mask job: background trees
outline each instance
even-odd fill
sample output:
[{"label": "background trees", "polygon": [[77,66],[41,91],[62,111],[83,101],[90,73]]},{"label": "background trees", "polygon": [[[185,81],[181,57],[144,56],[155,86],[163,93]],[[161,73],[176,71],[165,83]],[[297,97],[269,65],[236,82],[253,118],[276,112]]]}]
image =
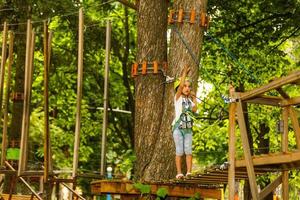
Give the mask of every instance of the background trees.
[{"label": "background trees", "polygon": [[[41,138],[43,121],[42,106],[42,41],[41,37],[42,27],[41,20],[50,18],[49,25],[53,35],[50,75],[50,119],[55,169],[70,169],[72,161],[73,139],[75,124],[76,75],[77,23],[77,13],[80,6],[85,8],[85,16],[84,89],[82,109],[82,128],[79,167],[82,172],[99,171],[102,111],[98,108],[102,106],[104,45],[105,37],[104,19],[111,19],[113,27],[110,93],[110,107],[131,111],[131,114],[110,112],[109,117],[108,144],[108,163],[113,166],[116,174],[127,171],[132,167],[134,143],[133,128],[140,122],[134,123],[134,101],[144,97],[150,102],[154,102],[143,93],[138,88],[146,84],[138,79],[136,83],[137,90],[133,91],[134,85],[130,75],[130,67],[133,60],[142,61],[145,57],[148,48],[153,48],[147,56],[150,62],[154,59],[166,60],[168,54],[152,45],[159,38],[154,38],[151,44],[143,46],[151,31],[161,32],[159,37],[167,40],[166,29],[167,8],[185,6],[178,1],[170,1],[169,6],[161,2],[141,0],[137,11],[125,7],[118,2],[86,0],[81,2],[75,1],[11,1],[7,0],[0,3],[0,22],[7,20],[9,24],[18,24],[9,26],[15,33],[15,53],[13,91],[22,93],[25,55],[25,25],[19,24],[30,18],[35,21],[33,25],[37,33],[34,72],[30,137],[32,149],[32,163],[42,162],[43,158]],[[227,2],[210,0],[206,6],[211,18],[210,27],[204,37],[201,63],[198,68],[200,77],[199,94],[201,101],[199,105],[199,120],[195,129],[194,156],[200,167],[226,162],[227,143],[228,105],[224,100],[227,95],[228,84],[232,82],[237,89],[247,90],[267,82],[274,77],[284,75],[295,69],[299,69],[299,22],[299,1],[294,0],[286,1],[233,1]],[[262,107],[248,107],[248,115],[251,121],[250,127],[253,138],[253,153],[263,153],[262,149],[275,152],[279,136],[275,129],[279,116],[278,111]],[[9,133],[11,138],[19,138],[22,102],[10,102],[10,113],[11,121]],[[136,40],[138,32],[136,28],[145,25],[141,18],[141,16],[161,16],[160,23],[161,29],[157,30],[158,20],[147,26],[151,28]],[[164,90],[162,88],[163,77],[159,77],[159,82],[148,91],[157,93],[162,101],[168,102],[167,97],[162,95]],[[171,61],[170,66],[173,76],[176,71],[176,61]],[[153,142],[161,144],[172,139],[164,140],[162,136],[161,139],[152,138]],[[294,172],[295,179],[291,183],[297,188],[298,175]],[[271,112],[274,118],[264,117],[263,112]],[[293,93],[300,93],[296,88],[284,88]],[[160,132],[152,130],[160,135],[168,134],[166,128]],[[144,172],[142,167],[136,171],[139,177]],[[165,48],[167,44],[162,41],[159,48]],[[161,12],[148,14],[154,8]],[[137,160],[145,165],[150,162],[150,156],[147,162]],[[175,44],[173,35],[171,40],[170,47]],[[151,125],[156,119],[152,119],[145,128]],[[166,91],[170,90],[171,84],[166,86]],[[165,119],[160,111],[160,119]],[[164,170],[172,173],[172,168]],[[152,162],[148,167],[155,168]],[[153,177],[152,171],[147,176]],[[294,144],[291,137],[290,146]],[[139,116],[145,118],[148,114]],[[161,159],[156,155],[155,160]],[[138,57],[136,51],[139,47]]]}]

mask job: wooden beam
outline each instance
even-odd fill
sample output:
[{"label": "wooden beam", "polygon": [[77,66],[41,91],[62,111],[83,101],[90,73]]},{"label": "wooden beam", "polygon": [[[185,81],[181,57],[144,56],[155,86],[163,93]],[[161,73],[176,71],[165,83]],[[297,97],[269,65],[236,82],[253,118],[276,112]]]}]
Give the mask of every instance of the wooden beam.
[{"label": "wooden beam", "polygon": [[[151,194],[156,194],[157,190],[160,188],[166,188],[168,192],[168,196],[173,197],[192,197],[196,194],[194,193],[199,193],[201,198],[206,198],[221,199],[221,189],[213,189],[201,188],[197,186],[193,187],[191,185],[187,186],[181,186],[173,184],[158,184],[150,183],[152,184],[148,184],[151,188]],[[117,181],[115,180],[111,181],[107,180],[104,180],[100,181],[96,181],[91,183],[91,190],[93,195],[106,194],[104,193],[116,194],[120,194],[133,195],[140,194],[140,191],[136,190],[134,186],[133,182],[127,181]]]},{"label": "wooden beam", "polygon": [[83,60],[84,40],[84,21],[83,8],[80,8],[79,13],[78,37],[78,63],[77,84],[77,90],[76,109],[76,113],[75,134],[74,146],[73,157],[73,161],[72,178],[75,179],[76,177],[78,166],[78,159],[80,139],[81,119],[81,107],[83,78]]},{"label": "wooden beam", "polygon": [[[253,161],[253,165],[256,166],[272,165],[279,164],[277,165],[288,163],[296,162],[300,160],[300,151],[294,151],[296,152],[292,152],[278,153],[268,154],[252,157]],[[236,160],[236,167],[246,167],[246,163],[245,159],[241,160]]]},{"label": "wooden beam", "polygon": [[27,140],[27,136],[29,124],[28,125],[29,121],[28,119],[29,117],[30,91],[29,87],[30,83],[30,63],[31,57],[30,59],[31,52],[32,26],[31,22],[29,19],[27,22],[26,44],[25,70],[24,91],[24,99],[23,112],[22,125],[21,136],[20,149],[20,153],[18,171],[18,176],[20,176],[25,169],[26,167],[26,161],[27,153],[26,155]]},{"label": "wooden beam", "polygon": [[0,114],[1,112],[2,106],[3,88],[4,84],[5,66],[7,58],[7,44],[8,26],[6,20],[3,25],[3,29],[2,46],[2,54],[1,59],[0,76]]},{"label": "wooden beam", "polygon": [[258,195],[258,191],[255,174],[254,170],[253,163],[251,156],[249,143],[244,115],[242,107],[242,103],[240,100],[237,104],[237,112],[239,128],[240,128],[242,144],[244,152],[245,160],[245,162],[248,174],[252,197],[253,200],[257,200],[259,199]]},{"label": "wooden beam", "polygon": [[298,97],[295,97],[288,99],[283,100],[281,104],[283,106],[298,105],[300,104],[300,96],[296,96]]},{"label": "wooden beam", "polygon": [[300,71],[294,71],[294,72],[284,77],[279,78],[265,85],[247,92],[241,94],[240,100],[246,100],[251,99],[256,96],[264,94],[264,93],[274,89],[278,88],[282,86],[296,81],[300,79]]},{"label": "wooden beam", "polygon": [[285,99],[289,99],[290,98],[288,94],[280,87],[276,89],[281,96]]},{"label": "wooden beam", "polygon": [[259,104],[275,106],[280,106],[283,100],[284,99],[280,97],[276,97],[270,96],[261,95],[256,97],[255,98],[246,100],[245,102],[250,103]]},{"label": "wooden beam", "polygon": [[[43,198],[39,196],[40,195],[36,192],[35,192],[34,188],[32,188],[29,184],[24,178],[20,177],[18,177],[26,186],[38,200],[43,200]],[[6,160],[5,163],[11,170],[16,171]]]},{"label": "wooden beam", "polygon": [[7,138],[8,124],[8,119],[9,121],[8,114],[8,108],[10,92],[11,78],[11,72],[13,61],[13,55],[14,39],[14,35],[11,31],[9,34],[9,57],[7,71],[6,90],[5,92],[3,108],[3,113],[4,117],[3,122],[3,126],[2,145],[2,150],[1,155],[2,153],[1,160],[1,166],[3,166],[6,159]]},{"label": "wooden beam", "polygon": [[282,180],[282,175],[281,175],[277,178],[271,183],[262,190],[259,194],[259,198],[262,199],[263,199],[269,194],[273,191],[281,184]]},{"label": "wooden beam", "polygon": [[291,119],[292,124],[294,131],[297,145],[297,149],[300,150],[300,130],[298,118],[296,114],[296,112],[294,108],[290,106],[288,112],[289,110],[289,115]]},{"label": "wooden beam", "polygon": [[111,41],[111,22],[107,20],[106,35],[106,46],[105,61],[104,80],[104,87],[103,102],[103,106],[104,110],[103,113],[101,143],[101,151],[100,170],[100,175],[105,176],[106,166],[106,162],[107,136],[108,116],[108,110],[109,104],[108,106],[109,100],[108,92],[109,76],[110,61]]},{"label": "wooden beam", "polygon": [[[282,136],[282,152],[285,153],[288,151],[288,132],[289,134],[288,125],[288,119],[289,107],[284,107],[282,111],[283,125],[284,128],[282,129],[284,130]],[[289,195],[288,176],[288,170],[283,170],[282,175],[282,198],[283,200],[287,200],[289,199]]]},{"label": "wooden beam", "polygon": [[48,77],[49,79],[48,72],[49,72],[48,59],[49,54],[48,53],[48,46],[49,48],[48,41],[48,28],[47,23],[48,22],[44,21],[44,36],[43,40],[44,44],[44,182],[48,182],[49,168],[49,159],[50,147],[49,118],[49,101],[48,97],[49,93],[48,88]]},{"label": "wooden beam", "polygon": [[236,141],[235,130],[235,121],[236,107],[236,103],[231,103],[229,109],[229,161],[228,178],[229,194],[228,198],[230,199],[234,199],[235,191],[235,150],[236,152],[235,145]]}]

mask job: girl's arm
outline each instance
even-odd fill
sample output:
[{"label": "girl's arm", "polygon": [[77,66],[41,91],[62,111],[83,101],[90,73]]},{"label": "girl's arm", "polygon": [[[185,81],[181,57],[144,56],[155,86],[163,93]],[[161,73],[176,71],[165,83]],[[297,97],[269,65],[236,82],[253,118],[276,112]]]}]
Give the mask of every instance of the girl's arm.
[{"label": "girl's arm", "polygon": [[192,101],[194,104],[194,106],[192,108],[192,112],[196,112],[197,110],[197,102],[196,95],[192,90],[190,94],[190,95],[192,99]]},{"label": "girl's arm", "polygon": [[185,79],[187,75],[190,70],[190,67],[186,65],[183,69],[181,73],[180,83],[176,93],[176,100],[181,96],[183,87],[184,87]]}]

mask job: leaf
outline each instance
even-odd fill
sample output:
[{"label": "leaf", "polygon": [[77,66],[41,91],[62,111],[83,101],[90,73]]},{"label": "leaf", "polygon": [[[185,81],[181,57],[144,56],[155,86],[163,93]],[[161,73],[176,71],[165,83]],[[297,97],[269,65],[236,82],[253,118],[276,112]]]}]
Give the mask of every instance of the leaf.
[{"label": "leaf", "polygon": [[157,196],[161,198],[165,198],[167,196],[168,192],[169,191],[165,188],[159,188],[156,193]]},{"label": "leaf", "polygon": [[135,183],[134,186],[136,189],[140,191],[142,195],[145,194],[149,194],[151,190],[151,189],[150,185],[145,185],[141,183]]}]

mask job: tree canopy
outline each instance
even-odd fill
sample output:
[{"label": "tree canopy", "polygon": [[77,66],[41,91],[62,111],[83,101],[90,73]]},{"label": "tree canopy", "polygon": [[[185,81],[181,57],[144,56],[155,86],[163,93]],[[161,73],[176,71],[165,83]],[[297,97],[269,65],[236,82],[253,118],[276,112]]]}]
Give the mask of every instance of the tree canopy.
[{"label": "tree canopy", "polygon": [[[30,140],[31,154],[29,164],[43,163],[43,64],[42,21],[48,20],[49,28],[53,33],[50,72],[49,94],[50,112],[50,128],[54,168],[70,170],[72,166],[75,120],[77,67],[78,9],[83,6],[85,19],[84,42],[84,77],[80,147],[79,155],[79,171],[84,172],[99,172],[101,137],[104,76],[105,36],[105,20],[112,20],[112,55],[110,64],[109,103],[110,109],[126,110],[132,113],[109,112],[107,163],[114,168],[114,174],[127,174],[131,171],[135,159],[134,148],[134,81],[130,76],[131,64],[136,60],[137,38],[137,11],[122,5],[119,1],[105,0],[98,1],[92,0],[75,1],[71,0],[45,1],[47,0],[25,1],[4,0],[0,2],[0,23],[7,21],[10,29],[16,35],[15,50],[15,61],[13,67],[13,86],[11,92],[22,86],[18,80],[19,74],[24,73],[21,60],[25,58],[20,49],[25,45],[26,18],[31,18],[36,32],[36,40],[31,108]],[[211,21],[208,29],[205,33],[199,71],[198,93],[199,101],[199,114],[195,129],[193,153],[199,169],[209,165],[221,164],[227,160],[228,142],[228,86],[231,82],[238,91],[249,90],[268,82],[273,78],[285,75],[300,67],[300,4],[298,0],[255,1],[243,0],[223,1],[209,0],[207,8]],[[248,114],[251,122],[250,126],[253,137],[253,152],[259,154],[262,148],[266,148],[271,152],[277,150],[280,136],[275,129],[280,118],[280,110],[263,106],[257,107],[248,106]],[[292,187],[299,191],[299,175],[293,171]],[[299,89],[294,87],[283,88],[292,95],[299,95]],[[260,136],[267,140],[268,146],[262,147]],[[289,144],[292,149],[295,145],[295,140],[292,136]],[[15,112],[10,100],[10,117]],[[263,125],[269,128],[265,133],[261,132]],[[87,188],[88,182],[83,180],[82,186]],[[173,1],[169,2],[169,8],[173,7]],[[273,113],[267,116],[262,113]],[[86,188],[85,193],[90,193]],[[236,144],[240,147],[240,141]]]}]

